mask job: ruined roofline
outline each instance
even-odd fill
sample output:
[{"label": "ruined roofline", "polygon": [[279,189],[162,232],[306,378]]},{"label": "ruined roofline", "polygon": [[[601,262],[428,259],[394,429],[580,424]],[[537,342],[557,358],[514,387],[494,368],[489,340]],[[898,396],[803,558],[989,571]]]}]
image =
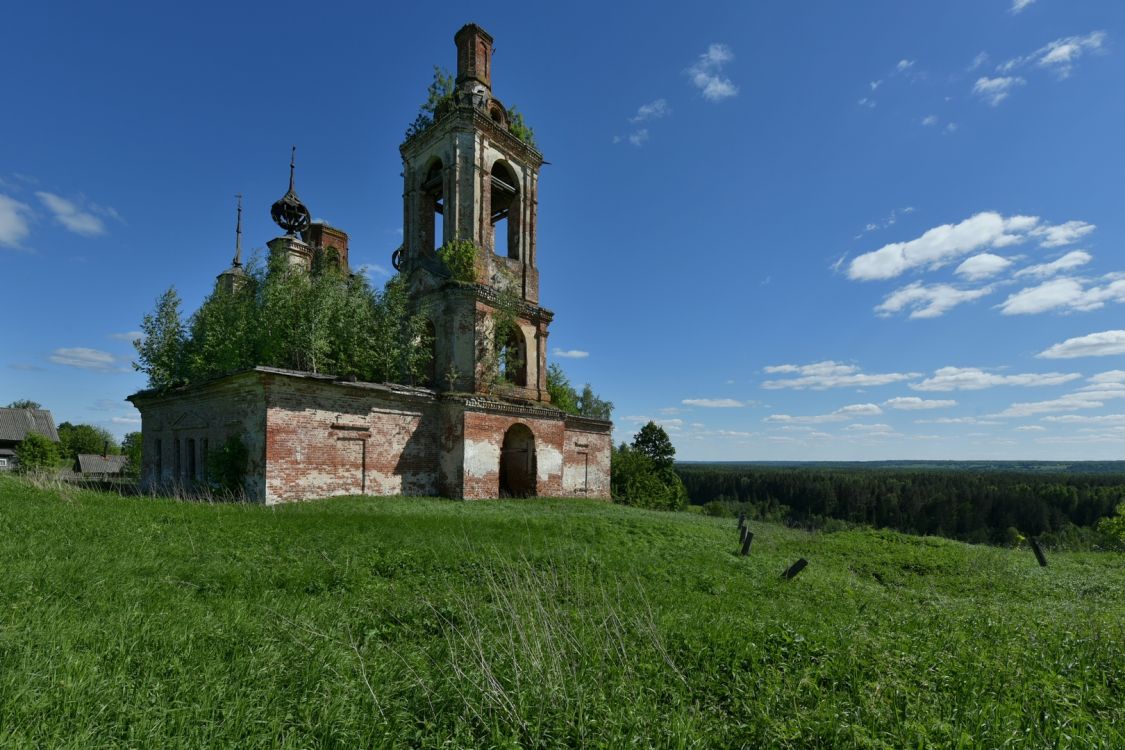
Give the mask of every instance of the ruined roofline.
[{"label": "ruined roofline", "polygon": [[545,419],[565,419],[566,426],[593,432],[604,432],[612,429],[612,422],[569,414],[555,407],[527,404],[508,399],[501,395],[489,396],[477,394],[439,393],[430,388],[397,384],[347,380],[335,375],[315,373],[265,366],[258,366],[163,390],[149,389],[132,394],[125,399],[135,403],[172,398],[223,385],[231,381],[253,375],[266,375],[317,381],[347,388],[382,392],[389,395],[414,399],[461,402],[470,409]]},{"label": "ruined roofline", "polygon": [[[464,131],[482,130],[503,146],[513,151],[536,170],[545,163],[543,155],[536,147],[525,142],[492,120],[485,112],[478,110],[470,105],[464,106],[454,104],[449,107],[426,128],[404,140],[399,147],[400,155],[405,159],[410,152],[424,150],[430,139],[436,139],[443,126],[449,121],[453,121],[467,113],[471,113],[472,123],[461,126]],[[453,127],[458,127],[458,123],[453,123]]]},{"label": "ruined roofline", "polygon": [[316,373],[260,365],[253,367],[222,374],[191,383],[171,387],[164,389],[146,389],[130,395],[125,399],[135,403],[134,399],[145,400],[172,397],[218,385],[230,380],[256,374],[272,375],[334,383],[343,386],[372,390],[380,390],[394,395],[409,396],[434,397],[437,393],[430,388],[400,384],[348,380],[337,375]]},{"label": "ruined roofline", "polygon": [[462,402],[466,408],[476,411],[487,411],[500,414],[524,416],[540,419],[551,419],[562,420],[568,428],[572,426],[580,430],[596,432],[609,432],[612,428],[612,421],[579,416],[567,413],[553,406],[518,402],[506,399],[502,396],[493,396],[477,394],[441,394],[442,399]]},{"label": "ruined roofline", "polygon": [[[426,294],[442,293],[448,291],[457,291],[474,296],[476,300],[487,303],[495,307],[501,303],[499,291],[493,287],[476,282],[464,282],[453,279],[446,279],[439,288]],[[523,299],[515,300],[518,314],[532,321],[552,322],[554,318],[554,312],[549,309]]]},{"label": "ruined roofline", "polygon": [[612,430],[613,424],[612,420],[606,420],[578,415],[567,414],[565,418],[565,425],[567,429],[574,429],[582,431],[597,432],[608,432]]}]

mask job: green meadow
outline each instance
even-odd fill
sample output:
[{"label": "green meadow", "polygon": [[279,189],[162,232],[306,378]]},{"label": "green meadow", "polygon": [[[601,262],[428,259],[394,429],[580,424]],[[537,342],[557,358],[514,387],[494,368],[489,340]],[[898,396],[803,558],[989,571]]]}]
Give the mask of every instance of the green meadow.
[{"label": "green meadow", "polygon": [[[739,557],[735,521],[570,500],[460,502],[417,498],[346,498],[273,507],[121,497],[0,477],[0,747],[134,748],[601,747],[1125,748],[1125,554],[1048,552],[1050,567],[1040,568],[1032,553],[868,529],[815,534],[754,522],[751,554]],[[781,571],[802,556],[810,565],[792,581],[780,580]]]}]

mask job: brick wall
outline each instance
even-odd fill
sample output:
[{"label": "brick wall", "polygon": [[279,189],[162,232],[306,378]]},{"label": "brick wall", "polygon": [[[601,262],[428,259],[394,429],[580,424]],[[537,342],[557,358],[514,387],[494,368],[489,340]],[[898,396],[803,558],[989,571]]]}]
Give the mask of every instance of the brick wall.
[{"label": "brick wall", "polygon": [[316,379],[274,375],[266,377],[265,394],[267,406],[266,452],[266,502],[357,494],[390,495],[437,495],[442,486],[440,449],[441,413],[433,396],[395,393],[392,389],[366,384],[349,384]]},{"label": "brick wall", "polygon": [[[484,397],[438,396],[424,389],[336,381],[330,377],[260,368],[161,395],[142,393],[130,397],[141,412],[144,449],[142,480],[146,488],[157,490],[206,482],[206,452],[216,450],[229,436],[240,437],[250,453],[245,488],[248,498],[269,503],[341,495],[439,495],[477,499],[499,497],[503,460],[507,486],[541,495],[609,498],[610,423],[565,416],[548,408]],[[513,429],[509,449],[505,452],[505,436]]]},{"label": "brick wall", "polygon": [[611,423],[567,417],[564,437],[564,466],[562,486],[562,495],[567,496],[610,499],[610,460],[612,445]]},{"label": "brick wall", "polygon": [[130,398],[142,414],[142,455],[141,486],[146,491],[172,491],[191,488],[194,483],[207,481],[207,458],[209,453],[218,449],[230,437],[241,438],[248,451],[248,466],[244,489],[249,499],[265,500],[265,455],[264,451],[265,413],[261,380],[256,372],[247,372],[188,389],[175,390],[164,395],[138,394]]}]

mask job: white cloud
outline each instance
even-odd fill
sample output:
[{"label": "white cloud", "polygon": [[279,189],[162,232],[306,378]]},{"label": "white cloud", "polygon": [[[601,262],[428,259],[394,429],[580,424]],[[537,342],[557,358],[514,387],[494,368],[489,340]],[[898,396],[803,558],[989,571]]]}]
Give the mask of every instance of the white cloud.
[{"label": "white cloud", "polygon": [[1115,275],[1104,277],[1108,283],[1103,286],[1087,285],[1086,280],[1073,277],[1066,277],[1050,280],[1036,286],[1023,289],[1009,296],[999,307],[1004,315],[1035,314],[1053,310],[1077,311],[1084,312],[1101,308],[1108,302],[1125,302],[1125,279]]},{"label": "white cloud", "polygon": [[552,352],[552,356],[560,358],[579,359],[583,359],[589,357],[589,352],[582,350],[573,349],[571,350],[562,350],[556,347]]},{"label": "white cloud", "polygon": [[1024,239],[1023,235],[1038,224],[1038,217],[1014,216],[1006,218],[995,212],[981,212],[955,225],[947,224],[932,228],[913,240],[888,244],[877,250],[857,256],[849,265],[848,274],[852,280],[872,280],[892,278],[914,268],[925,267],[935,269],[957,258],[985,248],[996,248],[1018,243]]},{"label": "white cloud", "polygon": [[1075,250],[1067,253],[1056,260],[1048,263],[1033,265],[1018,271],[1013,275],[1018,278],[1028,276],[1044,278],[1066,270],[1070,270],[1084,265],[1092,260],[1092,255],[1082,250]]},{"label": "white cloud", "polygon": [[649,140],[650,136],[649,130],[646,128],[640,128],[627,136],[627,140],[634,146],[639,147]]},{"label": "white cloud", "polygon": [[939,317],[958,305],[983,297],[992,292],[991,286],[974,289],[960,289],[947,284],[938,284],[927,286],[920,282],[914,282],[909,285],[896,290],[888,295],[882,302],[874,308],[876,313],[884,317],[909,309],[911,319],[919,319]]},{"label": "white cloud", "polygon": [[922,126],[932,126],[937,124],[939,120],[937,116],[932,114],[925,116],[921,121]]},{"label": "white cloud", "polygon": [[1083,221],[1071,220],[1059,225],[1053,225],[1037,227],[1029,232],[1030,235],[1043,238],[1040,242],[1040,247],[1053,248],[1075,243],[1079,239],[1095,230],[1096,226]]},{"label": "white cloud", "polygon": [[980,97],[987,103],[994,107],[999,105],[1002,101],[1008,97],[1013,89],[1026,83],[1024,78],[1017,76],[1001,76],[996,78],[982,77],[978,78],[973,87],[972,92]]},{"label": "white cloud", "polygon": [[883,83],[882,79],[869,82],[869,86],[871,91],[873,92],[879,88],[879,87]]},{"label": "white cloud", "polygon": [[1040,425],[1024,425],[1015,428],[1016,431],[1029,432],[1040,432],[1045,431],[1048,429]]},{"label": "white cloud", "polygon": [[663,97],[650,102],[639,107],[635,116],[630,118],[630,122],[638,123],[662,118],[671,114],[671,109],[667,102]]},{"label": "white cloud", "polygon": [[946,134],[952,134],[958,131],[958,127],[957,123],[953,122],[948,122],[942,131]]},{"label": "white cloud", "polygon": [[369,279],[377,276],[388,277],[392,275],[391,271],[385,267],[378,264],[370,263],[360,265],[356,269],[357,273],[367,276]]},{"label": "white cloud", "polygon": [[59,223],[70,232],[83,236],[90,237],[105,234],[105,226],[101,219],[89,211],[83,209],[75,202],[45,191],[39,191],[35,194]]},{"label": "white cloud", "polygon": [[728,45],[716,43],[710,45],[705,53],[701,54],[698,60],[687,71],[693,83],[701,92],[704,98],[713,102],[718,102],[737,95],[739,89],[731,80],[720,75],[722,68],[735,58]]},{"label": "white cloud", "polygon": [[1034,2],[1034,0],[1012,0],[1012,4],[1010,8],[1010,13],[1017,14],[1021,12]]},{"label": "white cloud", "polygon": [[1010,259],[990,253],[981,253],[965,260],[955,269],[955,273],[970,281],[976,281],[993,276],[1007,269],[1013,263]]},{"label": "white cloud", "polygon": [[788,425],[793,424],[816,424],[830,422],[846,421],[854,418],[880,415],[884,412],[878,405],[869,403],[847,405],[828,414],[805,416],[793,416],[785,414],[775,414],[765,417],[763,422]]},{"label": "white cloud", "polygon": [[1093,415],[1076,415],[1071,414],[1067,415],[1048,416],[1044,417],[1042,421],[1063,424],[1094,424],[1125,425],[1125,414],[1112,414],[1092,416]]},{"label": "white cloud", "polygon": [[868,424],[858,423],[854,423],[843,428],[845,431],[862,433],[874,436],[889,436],[895,432],[891,426],[883,423]]},{"label": "white cloud", "polygon": [[111,422],[115,424],[128,425],[141,425],[141,417],[133,417],[115,416],[111,418]]},{"label": "white cloud", "polygon": [[976,55],[968,69],[970,71],[976,70],[987,63],[989,59],[988,53],[982,51]]},{"label": "white cloud", "polygon": [[0,246],[19,248],[22,242],[30,233],[29,221],[31,214],[31,210],[29,206],[8,196],[0,194]]},{"label": "white cloud", "polygon": [[935,371],[933,376],[918,383],[910,383],[910,388],[919,391],[936,391],[979,390],[997,386],[1018,386],[1033,387],[1063,384],[1081,378],[1080,373],[1030,373],[1007,375],[989,372],[976,368],[943,367]]},{"label": "white cloud", "polygon": [[143,333],[140,331],[128,331],[130,332],[114,333],[109,335],[108,338],[113,340],[131,342],[143,339]]},{"label": "white cloud", "polygon": [[990,426],[1003,424],[1001,422],[968,416],[969,417],[945,417],[928,420],[915,420],[915,424],[931,424],[954,425],[961,425],[966,424]]},{"label": "white cloud", "polygon": [[857,100],[857,105],[866,108],[873,108],[876,106],[876,102],[866,97],[864,97]]},{"label": "white cloud", "polygon": [[1007,73],[1026,65],[1031,65],[1054,72],[1059,78],[1065,78],[1070,75],[1077,60],[1085,54],[1101,52],[1107,35],[1104,31],[1095,31],[1083,36],[1079,35],[1064,37],[1052,41],[1028,55],[1011,59],[999,66],[998,70],[1002,73]]},{"label": "white cloud", "polygon": [[1054,247],[1072,242],[1094,230],[1094,225],[1079,221],[1070,221],[1057,225],[1041,225],[1039,217],[1019,215],[1005,217],[996,212],[985,210],[957,224],[945,224],[929,229],[920,236],[912,240],[887,244],[877,250],[862,254],[852,260],[848,268],[848,277],[854,280],[876,280],[893,278],[907,271],[921,268],[935,270],[961,257],[987,249],[1003,248],[1036,238],[1042,247]]},{"label": "white cloud", "polygon": [[645,424],[652,422],[670,431],[677,431],[681,430],[684,423],[682,419],[675,418],[671,419],[654,419],[650,417],[634,415],[635,416],[627,416],[623,418],[624,421],[638,424]]},{"label": "white cloud", "polygon": [[116,371],[122,371],[117,358],[113,354],[95,349],[83,347],[55,349],[48,359],[54,363],[79,368],[105,372]]},{"label": "white cloud", "polygon": [[839,363],[830,360],[806,365],[793,365],[789,364],[765,367],[765,372],[771,374],[795,374],[801,377],[772,380],[768,380],[762,383],[763,388],[776,390],[790,388],[799,390],[808,389],[819,390],[842,387],[860,387],[877,386],[902,381],[919,376],[919,373],[864,373],[856,366]]},{"label": "white cloud", "polygon": [[1105,356],[1125,354],[1125,330],[1110,330],[1068,339],[1050,347],[1036,356],[1041,358],[1058,359],[1065,359],[1090,356]]},{"label": "white cloud", "polygon": [[883,406],[899,410],[924,410],[946,408],[955,406],[959,403],[954,400],[928,400],[917,397],[896,397],[883,402]]},{"label": "white cloud", "polygon": [[1125,388],[1107,391],[1077,392],[1069,394],[1059,398],[1035,402],[1017,403],[1013,404],[1003,411],[992,416],[1004,418],[1011,417],[1026,417],[1044,413],[1059,412],[1098,408],[1104,406],[1104,401],[1114,399],[1125,398]]},{"label": "white cloud", "polygon": [[1069,76],[1076,60],[1086,52],[1096,52],[1101,49],[1106,37],[1105,31],[1096,31],[1084,36],[1072,36],[1058,39],[1051,42],[1032,55],[1037,64],[1041,67],[1055,71],[1057,75],[1064,78]]},{"label": "white cloud", "polygon": [[744,407],[745,403],[738,400],[726,398],[720,399],[683,399],[682,403],[688,406],[708,408],[735,408]]},{"label": "white cloud", "polygon": [[1091,383],[1100,385],[1107,384],[1125,384],[1125,370],[1112,370],[1093,375],[1086,380]]},{"label": "white cloud", "polygon": [[896,65],[896,71],[901,73],[909,70],[914,67],[915,61],[907,59],[901,59]]}]

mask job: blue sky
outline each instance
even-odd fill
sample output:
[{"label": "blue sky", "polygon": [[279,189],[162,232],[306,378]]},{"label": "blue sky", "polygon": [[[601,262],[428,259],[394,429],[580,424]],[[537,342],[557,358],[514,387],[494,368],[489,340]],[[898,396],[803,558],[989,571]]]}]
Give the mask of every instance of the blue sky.
[{"label": "blue sky", "polygon": [[0,337],[0,402],[29,397],[52,409],[57,420],[94,422],[121,434],[139,425],[124,397],[145,384],[132,370],[130,336],[161,291],[173,283],[193,310],[232,257],[235,193],[245,195],[244,245],[259,249],[278,232],[268,208],[286,189],[289,145],[298,145],[297,190],[314,215],[350,232],[352,260],[380,284],[402,231],[399,143],[423,98],[434,64],[454,68],[453,34],[464,22],[477,21],[495,37],[494,93],[524,113],[548,162],[541,175],[539,245],[542,302],[556,313],[549,343],[571,378],[614,401],[618,438],[627,438],[649,417],[665,424],[683,459],[1121,459],[1125,452],[1125,232],[1120,175],[1125,174],[1125,4],[1008,0],[837,3],[804,3],[540,4],[431,4],[385,9],[369,3],[21,4],[7,10],[5,113],[0,120],[0,261],[6,318]]}]

